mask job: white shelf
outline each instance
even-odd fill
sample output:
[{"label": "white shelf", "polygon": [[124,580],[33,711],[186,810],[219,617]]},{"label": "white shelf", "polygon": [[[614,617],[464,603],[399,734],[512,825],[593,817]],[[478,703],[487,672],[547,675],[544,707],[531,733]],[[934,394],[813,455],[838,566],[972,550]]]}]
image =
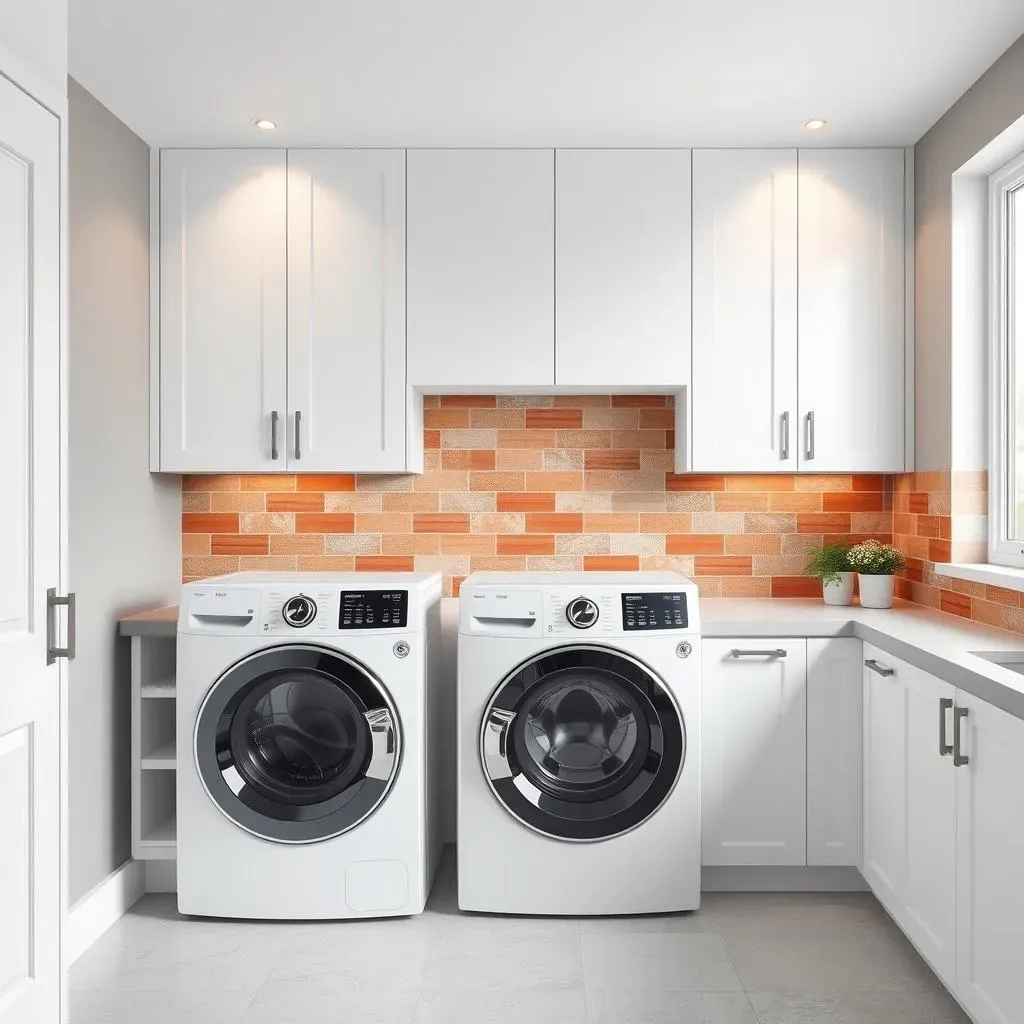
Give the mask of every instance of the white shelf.
[{"label": "white shelf", "polygon": [[174,845],[176,841],[176,816],[172,816],[159,823],[141,837],[141,843],[142,847],[151,846],[163,846]]},{"label": "white shelf", "polygon": [[176,768],[176,744],[172,741],[152,750],[141,758],[141,766],[143,770],[164,770]]},{"label": "white shelf", "polygon": [[141,694],[143,698],[168,698],[173,699],[176,694],[176,686],[174,678],[172,677],[167,679],[162,679],[143,684],[141,688]]}]

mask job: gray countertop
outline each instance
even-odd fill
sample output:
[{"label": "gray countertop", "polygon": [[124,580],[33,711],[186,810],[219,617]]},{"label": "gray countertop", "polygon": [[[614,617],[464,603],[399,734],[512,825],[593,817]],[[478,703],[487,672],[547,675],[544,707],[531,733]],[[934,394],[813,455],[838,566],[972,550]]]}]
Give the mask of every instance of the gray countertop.
[{"label": "gray countertop", "polygon": [[[942,678],[973,695],[1024,720],[1024,677],[1011,669],[987,661],[971,652],[1024,650],[1024,636],[980,624],[956,616],[901,602],[891,610],[825,606],[821,601],[797,599],[707,599],[701,602],[702,635],[709,637],[812,637],[855,636]],[[177,625],[177,607],[169,606],[123,618],[120,623],[121,635],[174,638]]]}]

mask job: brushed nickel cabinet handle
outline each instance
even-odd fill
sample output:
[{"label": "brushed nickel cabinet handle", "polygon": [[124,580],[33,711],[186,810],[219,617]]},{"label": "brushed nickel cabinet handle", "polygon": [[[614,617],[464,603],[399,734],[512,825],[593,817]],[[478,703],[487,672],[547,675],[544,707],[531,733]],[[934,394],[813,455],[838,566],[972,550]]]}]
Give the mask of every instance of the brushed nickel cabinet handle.
[{"label": "brushed nickel cabinet handle", "polygon": [[301,443],[300,439],[301,421],[301,411],[296,411],[294,415],[295,445],[295,456],[296,460],[301,459]]},{"label": "brushed nickel cabinet handle", "polygon": [[780,460],[784,461],[789,459],[789,411],[784,411],[780,417]]},{"label": "brushed nickel cabinet handle", "polygon": [[939,752],[940,756],[946,756],[953,753],[953,745],[947,742],[946,725],[947,711],[953,708],[954,704],[953,700],[949,698],[941,698],[939,701]]},{"label": "brushed nickel cabinet handle", "polygon": [[732,649],[729,656],[733,658],[754,657],[766,657],[776,659],[785,659],[787,656],[787,650],[779,648],[775,649]]},{"label": "brushed nickel cabinet handle", "polygon": [[805,455],[806,459],[813,460],[815,448],[815,413],[812,411],[807,413],[805,418],[806,424],[806,432]]},{"label": "brushed nickel cabinet handle", "polygon": [[895,675],[895,669],[882,664],[875,659],[866,659],[864,663],[866,667],[883,677],[891,677]]},{"label": "brushed nickel cabinet handle", "polygon": [[279,414],[277,410],[271,411],[271,457],[273,461],[279,459],[278,438],[278,428]]},{"label": "brushed nickel cabinet handle", "polygon": [[953,724],[953,762],[954,766],[959,767],[968,765],[970,760],[968,756],[962,753],[962,724],[969,714],[969,709],[966,708],[954,707]]},{"label": "brushed nickel cabinet handle", "polygon": [[[59,658],[74,660],[76,653],[76,595],[73,591],[62,597],[58,597],[55,588],[48,588],[46,598],[46,664],[51,665]],[[67,642],[64,648],[56,646],[57,631],[56,626],[56,609],[61,606],[67,606]]]}]

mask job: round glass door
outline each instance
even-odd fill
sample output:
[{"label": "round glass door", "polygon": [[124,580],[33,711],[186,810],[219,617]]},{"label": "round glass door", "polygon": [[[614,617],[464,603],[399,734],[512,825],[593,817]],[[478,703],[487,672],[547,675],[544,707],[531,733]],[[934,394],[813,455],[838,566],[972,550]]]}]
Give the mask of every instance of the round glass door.
[{"label": "round glass door", "polygon": [[399,767],[400,737],[397,714],[382,684],[365,667],[337,652],[313,646],[289,645],[262,650],[231,667],[211,689],[199,712],[195,733],[195,760],[205,788],[219,809],[239,826],[259,836],[278,842],[305,843],[331,838],[356,826],[377,808],[389,792]]},{"label": "round glass door", "polygon": [[553,649],[518,667],[497,689],[484,715],[481,736],[481,757],[486,777],[497,798],[522,823],[545,835],[566,840],[589,841],[611,838],[638,826],[658,809],[674,787],[685,758],[685,728],[673,697],[644,665],[619,651],[592,645],[574,645]]}]

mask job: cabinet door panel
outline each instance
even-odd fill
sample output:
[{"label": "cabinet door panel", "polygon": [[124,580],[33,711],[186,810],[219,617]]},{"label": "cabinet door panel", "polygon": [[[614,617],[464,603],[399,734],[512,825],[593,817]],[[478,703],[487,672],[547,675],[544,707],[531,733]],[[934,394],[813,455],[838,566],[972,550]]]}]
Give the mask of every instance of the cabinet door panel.
[{"label": "cabinet door panel", "polygon": [[[796,321],[797,239],[797,155],[795,150],[698,150],[693,153],[693,379],[692,458],[695,471],[793,471],[797,466],[797,344]],[[788,453],[785,435],[788,423]]]},{"label": "cabinet door panel", "polygon": [[406,467],[405,293],[405,154],[399,150],[324,150],[288,151],[288,457],[291,470],[403,471]]},{"label": "cabinet door panel", "polygon": [[556,154],[556,384],[572,386],[640,386],[682,388],[690,379],[690,150],[559,150]]},{"label": "cabinet door panel", "polygon": [[[907,770],[907,713],[904,687],[896,676],[884,676],[864,666],[864,813],[863,817],[864,839],[863,870],[865,878],[878,898],[898,921],[903,925],[902,898],[906,884],[907,846],[906,840]],[[864,644],[863,657],[887,668],[896,668],[894,659],[871,645]]]},{"label": "cabinet door panel", "polygon": [[[806,865],[806,640],[768,640],[762,639],[708,640],[703,641],[702,716],[702,792],[703,864],[708,865]],[[733,650],[784,650],[784,656],[733,656]]]},{"label": "cabinet door panel", "polygon": [[286,402],[286,155],[282,150],[162,150],[161,157],[160,234],[160,468],[164,471],[245,471],[285,469],[284,433],[279,433],[278,459],[272,458],[271,417],[276,410],[283,431]]},{"label": "cabinet door panel", "polygon": [[509,391],[519,387],[554,385],[554,155],[552,150],[409,150],[408,157],[407,281],[409,381],[421,390],[486,389]]},{"label": "cabinet door panel", "polygon": [[799,159],[799,384],[801,468],[810,471],[902,471],[905,467],[904,436],[904,300],[905,284],[904,157],[902,150],[865,149],[861,150],[800,150]]},{"label": "cabinet door panel", "polygon": [[1024,799],[1024,722],[961,691],[957,696],[957,705],[968,713],[962,725],[962,749],[970,761],[956,770],[957,805],[958,997],[977,1024],[1018,1024],[1024,1004],[1024,973],[1021,969],[1021,952],[1024,948]]},{"label": "cabinet door panel", "polygon": [[862,753],[863,749],[862,698],[862,642],[852,638],[808,639],[807,726],[807,763],[808,782],[807,803],[808,865],[860,866],[862,853]]}]

